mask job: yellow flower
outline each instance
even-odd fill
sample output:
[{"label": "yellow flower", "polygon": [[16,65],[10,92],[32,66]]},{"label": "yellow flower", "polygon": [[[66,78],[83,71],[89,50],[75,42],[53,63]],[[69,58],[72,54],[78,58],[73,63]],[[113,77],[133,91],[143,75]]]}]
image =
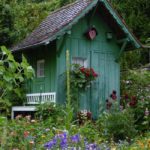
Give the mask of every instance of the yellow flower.
[{"label": "yellow flower", "polygon": [[43,135],[40,137],[44,138],[47,136]]},{"label": "yellow flower", "polygon": [[117,147],[113,146],[112,145],[111,150],[116,150],[116,148]]},{"label": "yellow flower", "polygon": [[139,146],[143,149],[144,149],[144,143],[140,142],[142,141],[137,141]]}]

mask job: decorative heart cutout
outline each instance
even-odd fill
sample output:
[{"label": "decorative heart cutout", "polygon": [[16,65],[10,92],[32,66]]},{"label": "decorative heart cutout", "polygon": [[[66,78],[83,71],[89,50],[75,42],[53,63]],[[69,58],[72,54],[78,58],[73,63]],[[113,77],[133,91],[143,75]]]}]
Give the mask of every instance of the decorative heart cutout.
[{"label": "decorative heart cutout", "polygon": [[89,37],[92,41],[96,36],[96,31],[94,30],[90,30],[89,33]]}]

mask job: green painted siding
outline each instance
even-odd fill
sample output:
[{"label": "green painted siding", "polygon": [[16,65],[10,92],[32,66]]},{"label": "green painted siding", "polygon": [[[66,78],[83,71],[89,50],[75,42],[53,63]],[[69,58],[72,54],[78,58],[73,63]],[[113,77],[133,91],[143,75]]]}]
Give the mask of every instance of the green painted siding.
[{"label": "green painted siding", "polygon": [[[27,55],[29,61],[36,71],[36,67],[37,60],[45,59],[45,77],[39,78],[35,77],[34,80],[28,83],[28,93],[43,92],[47,92],[56,91],[57,93],[57,102],[63,104],[61,103],[65,103],[66,93],[65,73],[66,69],[66,50],[68,49],[70,52],[70,64],[73,57],[81,57],[86,58],[88,63],[88,67],[92,67],[99,75],[96,81],[93,82],[90,88],[89,88],[84,92],[79,92],[79,98],[80,100],[79,105],[80,109],[86,109],[91,110],[95,119],[98,116],[101,110],[104,109],[106,100],[111,94],[112,90],[116,90],[119,98],[120,92],[119,94],[120,88],[120,69],[119,64],[115,61],[119,54],[120,48],[117,44],[114,34],[113,39],[109,41],[106,40],[106,32],[112,32],[110,28],[103,22],[99,15],[94,15],[89,24],[88,18],[88,14],[87,16],[80,20],[77,24],[72,27],[71,34],[67,34],[62,37],[58,39],[56,43],[49,44],[48,46],[39,47],[38,49],[34,49],[26,52],[26,57]],[[94,25],[98,32],[97,37],[91,41],[86,38],[84,34],[90,26],[92,26]],[[42,91],[40,89],[42,86]]]},{"label": "green painted siding", "polygon": [[[113,34],[113,39],[109,41],[106,40],[106,32],[112,32],[111,30],[103,21],[98,15],[95,15],[92,19],[89,26],[88,20],[88,16],[82,19],[74,26],[73,27],[71,31],[71,34],[64,37],[65,39],[63,40],[61,39],[57,41],[57,80],[57,98],[58,102],[63,103],[65,98],[64,78],[65,78],[63,73],[65,72],[65,51],[68,49],[70,52],[70,63],[73,56],[74,57],[83,57],[87,59],[88,63],[88,67],[93,67],[95,70],[99,75],[98,79],[97,80],[93,82],[92,86],[85,92],[83,92],[79,94],[80,102],[80,109],[87,109],[92,111],[95,119],[98,116],[101,105],[104,109],[105,104],[105,100],[108,98],[112,91],[112,90],[116,90],[118,93],[118,98],[119,96],[120,86],[119,81],[120,83],[120,71],[119,64],[114,61],[117,57],[119,53],[120,49],[117,44],[115,38]],[[98,36],[92,41],[88,40],[85,36],[84,34],[86,31],[90,26],[94,25],[98,31]]]},{"label": "green painted siding", "polygon": [[[33,67],[35,71],[35,79],[34,77],[33,81],[28,82],[28,90],[27,88],[28,93],[48,92],[52,92],[56,91],[56,85],[55,87],[56,77],[56,49],[54,45],[48,45],[50,46],[46,46],[40,47],[36,49],[28,51],[24,54],[27,56],[28,60]],[[44,59],[45,61],[45,67],[44,65],[45,70],[44,72],[45,76],[43,77],[37,77],[37,62],[38,60],[42,60]]]}]

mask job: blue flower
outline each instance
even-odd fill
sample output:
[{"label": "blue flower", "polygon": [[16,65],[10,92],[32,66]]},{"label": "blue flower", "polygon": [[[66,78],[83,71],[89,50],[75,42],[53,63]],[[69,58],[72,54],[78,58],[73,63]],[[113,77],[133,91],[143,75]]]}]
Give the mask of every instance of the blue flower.
[{"label": "blue flower", "polygon": [[47,142],[44,146],[45,148],[50,149],[54,146],[54,145],[53,141],[51,141]]},{"label": "blue flower", "polygon": [[80,142],[80,135],[78,134],[75,135],[70,137],[70,138],[73,143],[77,143]]},{"label": "blue flower", "polygon": [[66,138],[67,138],[67,133],[63,132],[65,133],[59,134],[58,134],[54,137],[59,139]]},{"label": "blue flower", "polygon": [[90,144],[85,145],[86,150],[97,150],[97,145],[94,143]]},{"label": "blue flower", "polygon": [[54,147],[57,143],[57,141],[55,137],[54,136],[53,140],[52,140],[48,142],[44,145],[45,148],[50,149]]},{"label": "blue flower", "polygon": [[67,137],[63,137],[65,138],[61,138],[61,140],[60,145],[62,149],[67,148],[68,144],[68,142]]}]

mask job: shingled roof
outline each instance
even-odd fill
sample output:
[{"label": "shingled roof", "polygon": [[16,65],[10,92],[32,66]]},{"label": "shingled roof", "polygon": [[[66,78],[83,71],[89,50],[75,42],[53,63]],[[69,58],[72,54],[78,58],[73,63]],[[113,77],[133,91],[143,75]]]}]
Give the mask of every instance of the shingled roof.
[{"label": "shingled roof", "polygon": [[[40,45],[44,45],[44,44],[54,40],[59,36],[61,36],[65,34],[67,30],[71,29],[72,25],[74,25],[80,18],[84,17],[86,13],[87,13],[94,7],[95,7],[98,2],[99,1],[109,3],[107,0],[79,0],[75,2],[59,9],[49,14],[49,15],[34,31],[21,42],[13,48],[12,47],[12,51],[22,50],[25,49],[36,46]],[[140,45],[133,35],[131,34],[132,41],[137,42],[137,48],[141,47],[140,46]]]}]

